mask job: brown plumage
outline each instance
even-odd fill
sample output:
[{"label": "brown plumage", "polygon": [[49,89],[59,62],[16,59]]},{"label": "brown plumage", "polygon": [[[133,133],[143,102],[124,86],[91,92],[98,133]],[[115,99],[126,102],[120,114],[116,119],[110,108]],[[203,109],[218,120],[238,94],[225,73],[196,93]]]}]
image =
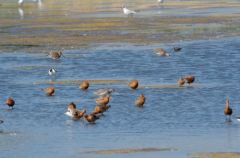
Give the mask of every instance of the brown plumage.
[{"label": "brown plumage", "polygon": [[49,53],[49,57],[51,57],[53,59],[59,59],[62,55],[63,54],[62,51],[50,51]]},{"label": "brown plumage", "polygon": [[51,96],[54,94],[55,90],[55,88],[53,87],[48,87],[43,89],[46,95]]},{"label": "brown plumage", "polygon": [[97,105],[104,105],[108,104],[110,100],[110,96],[101,96],[97,98],[96,101]]},{"label": "brown plumage", "polygon": [[139,80],[131,80],[128,84],[129,87],[133,89],[137,89],[139,84],[138,81]]},{"label": "brown plumage", "polygon": [[180,87],[184,85],[185,83],[185,81],[183,77],[180,77],[177,81],[177,83],[179,86]]},{"label": "brown plumage", "polygon": [[107,110],[112,106],[109,105],[96,105],[92,113],[90,114],[101,114]]},{"label": "brown plumage", "polygon": [[12,110],[14,105],[15,105],[15,102],[13,98],[11,97],[10,97],[6,99],[5,104],[9,106],[9,109],[11,106]]},{"label": "brown plumage", "polygon": [[231,118],[230,118],[233,112],[231,108],[230,107],[229,97],[228,99],[227,97],[224,110],[224,114],[227,116],[229,116],[229,121],[231,121]]},{"label": "brown plumage", "polygon": [[165,51],[165,50],[161,48],[158,48],[154,50],[156,54],[160,55],[161,56],[170,56],[170,54]]},{"label": "brown plumage", "polygon": [[76,104],[72,102],[68,104],[67,108],[67,112],[65,114],[75,119],[79,119],[84,116],[84,115],[86,112],[86,110],[85,109],[81,110],[79,110],[76,108]]},{"label": "brown plumage", "polygon": [[72,114],[74,119],[79,119],[83,117],[86,112],[86,110],[85,109],[81,110],[76,109],[72,110]]},{"label": "brown plumage", "polygon": [[89,86],[89,82],[85,80],[81,82],[80,85],[80,89],[85,90],[87,90]]},{"label": "brown plumage", "polygon": [[192,75],[188,75],[183,77],[187,82],[189,85],[195,81],[195,76]]},{"label": "brown plumage", "polygon": [[94,114],[85,114],[84,117],[85,120],[90,123],[95,123],[95,121],[99,118]]},{"label": "brown plumage", "polygon": [[68,104],[67,108],[70,109],[76,109],[76,104],[73,102],[72,102]]},{"label": "brown plumage", "polygon": [[140,96],[139,95],[135,101],[135,105],[139,107],[143,107],[143,106],[145,102],[145,97],[142,93]]}]

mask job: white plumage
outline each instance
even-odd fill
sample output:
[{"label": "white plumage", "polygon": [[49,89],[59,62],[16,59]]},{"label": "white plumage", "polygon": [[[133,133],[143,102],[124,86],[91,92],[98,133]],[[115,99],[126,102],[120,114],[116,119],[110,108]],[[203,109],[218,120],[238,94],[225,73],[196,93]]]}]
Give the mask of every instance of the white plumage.
[{"label": "white plumage", "polygon": [[21,5],[19,6],[23,5],[24,1],[25,0],[18,0],[18,5]]},{"label": "white plumage", "polygon": [[129,8],[123,7],[123,13],[127,15],[131,15],[136,14],[136,12],[128,9]]},{"label": "white plumage", "polygon": [[52,69],[49,69],[48,74],[51,76],[56,74],[56,70],[54,68],[50,68]]},{"label": "white plumage", "polygon": [[163,3],[165,1],[163,0],[158,0],[159,3]]}]

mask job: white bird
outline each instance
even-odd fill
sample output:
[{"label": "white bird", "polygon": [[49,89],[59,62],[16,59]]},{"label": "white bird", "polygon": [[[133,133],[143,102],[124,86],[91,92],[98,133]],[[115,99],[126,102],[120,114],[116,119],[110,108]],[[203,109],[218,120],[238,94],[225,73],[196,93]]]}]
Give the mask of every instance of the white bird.
[{"label": "white bird", "polygon": [[21,6],[23,5],[24,1],[25,0],[18,0],[18,5]]},{"label": "white bird", "polygon": [[159,3],[163,3],[165,1],[163,0],[158,0]]},{"label": "white bird", "polygon": [[48,74],[51,76],[56,74],[56,70],[54,68],[50,68],[52,69],[49,69]]},{"label": "white bird", "polygon": [[123,13],[127,15],[131,15],[136,14],[136,12],[128,9],[129,8],[123,7]]},{"label": "white bird", "polygon": [[23,9],[19,8],[18,7],[18,12],[20,16],[20,19],[24,19],[24,13]]}]

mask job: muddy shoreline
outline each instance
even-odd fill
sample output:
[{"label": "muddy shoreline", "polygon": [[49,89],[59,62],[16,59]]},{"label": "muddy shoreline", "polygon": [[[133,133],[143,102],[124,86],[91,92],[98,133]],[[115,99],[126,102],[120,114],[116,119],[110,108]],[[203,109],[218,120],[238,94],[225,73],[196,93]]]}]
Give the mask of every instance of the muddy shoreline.
[{"label": "muddy shoreline", "polygon": [[[117,16],[109,17],[94,17],[94,15],[102,14],[102,10],[94,12],[92,16],[88,17],[76,17],[77,12],[72,11],[68,12],[61,10],[55,11],[56,8],[48,8],[43,11],[34,12],[35,7],[26,5],[24,9],[28,11],[21,20],[17,18],[18,15],[7,17],[7,15],[2,15],[0,23],[0,50],[5,51],[11,51],[20,50],[30,52],[47,52],[53,49],[75,49],[88,46],[92,44],[107,43],[122,43],[145,44],[154,44],[193,40],[223,38],[225,37],[240,36],[240,14],[232,13],[223,14],[197,15],[177,16],[173,15],[149,16],[141,16],[137,15],[133,17],[128,17],[121,15],[121,12],[118,13],[118,8],[114,7],[113,13]],[[183,3],[171,2],[165,4],[165,9],[172,8],[181,8],[186,9],[186,7],[200,9],[210,7],[223,7],[223,3],[209,4],[205,4],[197,2],[191,3],[185,2]],[[6,4],[2,3],[1,7],[2,11],[7,10],[12,10],[16,12],[17,6],[12,6],[8,3]],[[145,3],[141,3],[139,13],[153,9],[151,5],[143,7]],[[237,3],[226,3],[225,8],[237,7]],[[92,12],[86,9],[85,12]],[[48,11],[49,15],[45,12]]]}]

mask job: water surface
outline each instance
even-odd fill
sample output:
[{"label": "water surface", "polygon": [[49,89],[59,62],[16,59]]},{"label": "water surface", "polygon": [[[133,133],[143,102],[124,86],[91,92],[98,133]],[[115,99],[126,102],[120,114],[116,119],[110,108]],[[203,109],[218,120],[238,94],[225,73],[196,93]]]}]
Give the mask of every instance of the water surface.
[{"label": "water surface", "polygon": [[[138,45],[122,43],[108,44],[94,44],[89,47],[75,50],[64,50],[65,57],[57,61],[51,60],[43,53],[29,53],[18,51],[8,53],[1,51],[0,56],[0,98],[2,102],[0,109],[0,118],[5,121],[0,127],[0,145],[1,157],[27,157],[31,155],[35,157],[74,157],[123,157],[139,158],[143,157],[186,158],[188,153],[196,152],[231,151],[239,151],[240,133],[240,123],[234,119],[240,114],[239,100],[240,80],[239,66],[240,62],[239,49],[240,37],[215,40],[208,40],[149,45]],[[168,84],[175,84],[178,77],[187,74],[192,74],[196,76],[196,84],[191,87],[177,88],[141,88],[135,91],[128,88],[126,84],[121,83],[109,84],[92,84],[89,90],[84,92],[79,89],[77,84],[56,84],[56,94],[52,97],[46,97],[40,89],[50,85],[44,84],[33,84],[37,82],[50,81],[47,71],[54,66],[58,71],[56,80],[110,79],[122,79],[127,80],[138,79],[141,86]],[[111,107],[105,115],[93,125],[87,124],[83,120],[75,121],[64,115],[68,103],[73,101],[80,107],[91,111],[95,104],[93,91],[102,87],[115,88],[116,92],[112,94]],[[88,153],[90,151],[117,149],[124,149],[126,148],[172,148],[178,150],[122,154],[113,154],[107,155]],[[225,117],[223,111],[225,100],[229,95],[233,113],[233,122],[225,124]],[[145,107],[141,109],[134,107],[134,100],[141,93],[145,93],[146,101]],[[9,110],[3,103],[8,96],[14,96],[16,103],[14,110]],[[153,49],[161,47],[172,53],[170,57],[161,57],[155,54]],[[178,53],[171,52],[174,45],[183,47],[182,51]]]}]

